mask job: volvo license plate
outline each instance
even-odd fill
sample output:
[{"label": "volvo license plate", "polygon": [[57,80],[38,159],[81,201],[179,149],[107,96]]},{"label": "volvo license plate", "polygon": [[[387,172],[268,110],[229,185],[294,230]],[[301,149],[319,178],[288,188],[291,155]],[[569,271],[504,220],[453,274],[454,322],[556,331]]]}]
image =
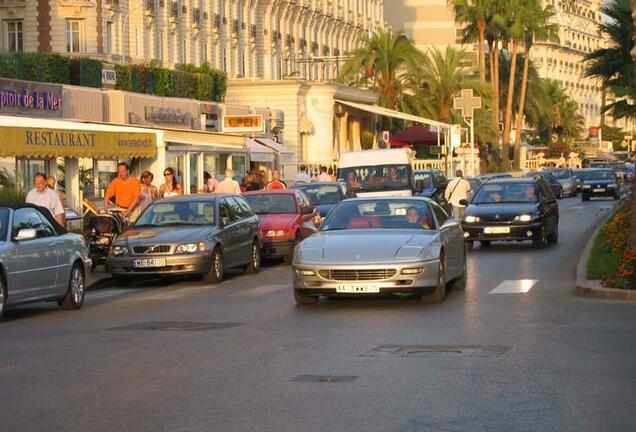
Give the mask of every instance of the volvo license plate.
[{"label": "volvo license plate", "polygon": [[506,234],[510,233],[510,227],[485,227],[484,229],[484,233],[487,234]]},{"label": "volvo license plate", "polygon": [[593,192],[605,192],[605,189],[603,188],[597,188],[593,189]]},{"label": "volvo license plate", "polygon": [[164,259],[160,259],[154,258],[152,259],[138,259],[133,261],[133,267],[136,268],[150,268],[165,267],[166,265],[166,260]]},{"label": "volvo license plate", "polygon": [[339,284],[336,288],[336,293],[349,293],[353,294],[358,293],[379,293],[380,291],[378,284]]}]

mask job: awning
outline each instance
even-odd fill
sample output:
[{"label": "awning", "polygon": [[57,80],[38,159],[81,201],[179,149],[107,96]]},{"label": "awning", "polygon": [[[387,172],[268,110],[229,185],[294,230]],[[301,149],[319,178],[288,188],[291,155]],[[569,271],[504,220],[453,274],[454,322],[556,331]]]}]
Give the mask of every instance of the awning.
[{"label": "awning", "polygon": [[294,151],[284,146],[277,142],[267,138],[255,138],[255,141],[274,150],[279,156],[279,163],[290,163],[294,161]]},{"label": "awning", "polygon": [[361,110],[384,116],[397,118],[418,123],[425,124],[442,128],[450,128],[451,125],[410,114],[404,113],[375,105],[371,105],[346,101],[335,99],[336,102]]},{"label": "awning", "polygon": [[0,157],[25,157],[29,158],[60,157],[92,158],[101,159],[152,158],[156,157],[158,132],[145,129],[108,125],[97,123],[87,123],[13,116],[0,116]]},{"label": "awning", "polygon": [[274,163],[274,150],[266,146],[261,144],[250,138],[245,138],[251,161],[255,162]]}]

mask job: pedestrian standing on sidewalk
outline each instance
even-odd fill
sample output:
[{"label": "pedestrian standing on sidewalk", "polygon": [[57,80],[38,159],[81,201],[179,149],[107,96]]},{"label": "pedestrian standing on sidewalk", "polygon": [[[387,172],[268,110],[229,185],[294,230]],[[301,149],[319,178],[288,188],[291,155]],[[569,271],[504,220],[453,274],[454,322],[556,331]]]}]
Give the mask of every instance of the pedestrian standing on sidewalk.
[{"label": "pedestrian standing on sidewalk", "polygon": [[65,213],[64,208],[57,192],[48,187],[47,176],[43,173],[39,172],[34,175],[33,180],[34,188],[29,191],[26,197],[26,203],[36,205],[48,209],[59,225],[64,226],[65,222]]},{"label": "pedestrian standing on sidewalk", "polygon": [[205,171],[204,174],[204,188],[200,191],[203,193],[213,193],[217,192],[218,184],[219,184],[216,180],[209,172]]},{"label": "pedestrian standing on sidewalk", "polygon": [[307,169],[305,165],[300,165],[299,170],[300,171],[296,174],[294,179],[295,183],[311,183],[311,176],[307,173]]},{"label": "pedestrian standing on sidewalk", "polygon": [[233,169],[229,168],[225,170],[225,179],[219,183],[218,192],[221,193],[226,193],[241,194],[241,189],[239,183],[233,180],[234,173]]},{"label": "pedestrian standing on sidewalk", "polygon": [[332,176],[328,174],[328,170],[326,166],[321,166],[320,169],[320,174],[318,177],[318,181],[321,182],[328,182],[332,181]]},{"label": "pedestrian standing on sidewalk", "polygon": [[448,184],[444,194],[445,198],[452,206],[452,217],[460,221],[464,214],[465,206],[459,203],[462,200],[467,200],[471,190],[470,183],[464,179],[462,170],[457,170],[455,179],[451,180]]},{"label": "pedestrian standing on sidewalk", "polygon": [[147,207],[154,201],[159,198],[159,193],[157,188],[152,183],[154,177],[152,173],[148,171],[144,171],[140,176],[141,184],[141,193],[131,206],[133,210],[130,217],[131,221],[135,221],[143,211]]},{"label": "pedestrian standing on sidewalk", "polygon": [[132,203],[138,202],[138,198],[141,193],[141,188],[139,182],[136,178],[130,176],[128,163],[120,162],[117,166],[117,170],[118,174],[116,178],[112,180],[106,192],[104,199],[104,212],[108,211],[111,199],[114,198],[116,206],[122,209],[122,215],[127,218],[134,208]]},{"label": "pedestrian standing on sidewalk", "polygon": [[273,180],[269,183],[267,185],[265,188],[267,190],[282,190],[287,188],[285,183],[284,182],[280,180],[280,174],[279,170],[273,170],[272,175]]},{"label": "pedestrian standing on sidewalk", "polygon": [[159,196],[163,198],[164,197],[183,195],[183,190],[182,186],[178,182],[175,175],[173,168],[167,167],[164,172],[165,183],[160,186],[159,192]]}]

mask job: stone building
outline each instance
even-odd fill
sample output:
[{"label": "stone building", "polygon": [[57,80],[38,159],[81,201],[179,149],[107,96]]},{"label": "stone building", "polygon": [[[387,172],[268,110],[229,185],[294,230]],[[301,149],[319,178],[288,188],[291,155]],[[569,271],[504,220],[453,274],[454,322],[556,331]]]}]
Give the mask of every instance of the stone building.
[{"label": "stone building", "polygon": [[59,52],[100,58],[114,63],[152,61],[169,66],[181,63],[201,64],[206,62],[227,72],[230,77],[280,79],[289,76],[311,80],[323,80],[335,77],[342,58],[358,45],[363,36],[383,25],[383,0],[77,0],[3,0],[0,4],[3,36],[0,42],[4,50]]}]

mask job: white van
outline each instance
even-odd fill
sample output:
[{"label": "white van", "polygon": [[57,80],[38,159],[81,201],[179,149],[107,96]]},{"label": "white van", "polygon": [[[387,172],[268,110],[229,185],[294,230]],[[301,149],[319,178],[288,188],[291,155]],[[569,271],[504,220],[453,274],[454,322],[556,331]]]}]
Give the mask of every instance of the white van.
[{"label": "white van", "polygon": [[403,196],[412,196],[416,189],[412,169],[412,151],[406,147],[397,149],[381,149],[342,153],[339,162],[338,179],[345,181],[349,184],[358,197]]}]

